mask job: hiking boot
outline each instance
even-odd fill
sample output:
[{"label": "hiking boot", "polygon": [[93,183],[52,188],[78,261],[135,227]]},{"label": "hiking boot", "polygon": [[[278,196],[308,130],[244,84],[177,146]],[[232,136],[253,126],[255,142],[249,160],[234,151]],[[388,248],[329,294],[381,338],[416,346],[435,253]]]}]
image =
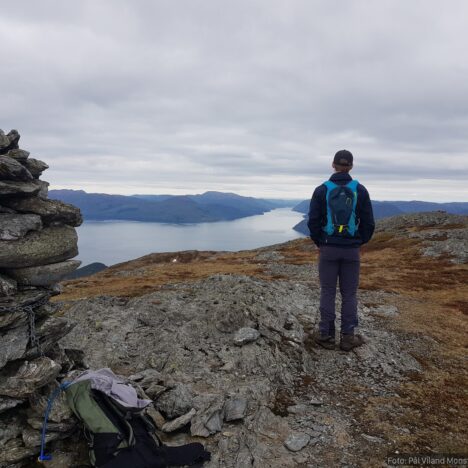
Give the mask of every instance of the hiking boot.
[{"label": "hiking boot", "polygon": [[328,335],[324,335],[317,331],[317,332],[314,333],[313,337],[316,344],[326,349],[330,350],[335,349],[335,338],[332,336]]},{"label": "hiking boot", "polygon": [[351,350],[364,344],[364,340],[362,336],[358,334],[341,334],[340,347],[340,349],[347,352]]}]

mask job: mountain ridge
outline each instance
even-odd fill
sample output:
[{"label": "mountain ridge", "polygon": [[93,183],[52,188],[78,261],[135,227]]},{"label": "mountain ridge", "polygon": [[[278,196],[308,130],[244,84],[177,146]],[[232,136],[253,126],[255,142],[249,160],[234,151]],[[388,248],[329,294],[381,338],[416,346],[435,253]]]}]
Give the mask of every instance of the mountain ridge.
[{"label": "mountain ridge", "polygon": [[196,195],[116,195],[101,193],[88,193],[82,190],[62,189],[64,190],[49,190],[49,196],[76,206],[82,211],[85,220],[129,220],[183,224],[188,223],[211,222],[223,220],[232,220],[244,217],[262,214],[271,210],[278,206],[274,202],[250,197],[244,197],[237,194],[211,191]]}]

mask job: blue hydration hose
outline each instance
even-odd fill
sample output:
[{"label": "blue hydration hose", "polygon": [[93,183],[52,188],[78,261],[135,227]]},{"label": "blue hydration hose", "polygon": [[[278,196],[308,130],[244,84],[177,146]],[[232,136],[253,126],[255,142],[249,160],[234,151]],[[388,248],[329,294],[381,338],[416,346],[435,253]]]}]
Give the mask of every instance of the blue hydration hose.
[{"label": "blue hydration hose", "polygon": [[72,382],[64,382],[49,396],[46,410],[44,415],[44,419],[42,428],[41,441],[41,447],[40,454],[38,460],[39,462],[48,461],[52,459],[51,454],[47,455],[44,453],[45,449],[47,427],[49,415],[55,400],[61,392],[70,386]]}]

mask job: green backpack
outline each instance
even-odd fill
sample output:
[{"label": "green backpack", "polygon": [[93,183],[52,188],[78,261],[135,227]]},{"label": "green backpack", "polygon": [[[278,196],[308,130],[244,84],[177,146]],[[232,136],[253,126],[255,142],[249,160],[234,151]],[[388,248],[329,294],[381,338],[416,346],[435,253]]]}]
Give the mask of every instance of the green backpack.
[{"label": "green backpack", "polygon": [[144,410],[123,408],[103,393],[92,389],[88,379],[69,386],[65,391],[68,405],[84,426],[84,433],[90,448],[89,452],[90,460],[93,466],[100,466],[109,458],[120,451],[135,446],[136,440],[132,420],[140,420],[147,428],[152,440],[150,444],[159,447],[163,445],[156,435],[154,423]]},{"label": "green backpack", "polygon": [[45,437],[48,415],[54,400],[60,390],[65,392],[67,403],[75,415],[83,425],[84,434],[89,446],[89,456],[91,464],[96,467],[111,468],[165,468],[171,466],[184,466],[201,467],[205,461],[210,460],[210,454],[199,442],[176,447],[171,447],[164,445],[156,434],[156,426],[153,420],[144,408],[134,408],[123,406],[105,393],[92,388],[90,380],[83,380],[72,383],[63,383],[50,399],[44,420],[40,460],[50,460],[52,456],[44,454]]}]

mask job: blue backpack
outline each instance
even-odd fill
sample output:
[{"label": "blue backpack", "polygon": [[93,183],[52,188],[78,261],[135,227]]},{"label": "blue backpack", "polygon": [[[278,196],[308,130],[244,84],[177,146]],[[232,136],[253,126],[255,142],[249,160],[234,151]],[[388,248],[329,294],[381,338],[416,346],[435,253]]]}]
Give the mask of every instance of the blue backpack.
[{"label": "blue backpack", "polygon": [[322,229],[329,235],[333,235],[347,237],[354,237],[357,231],[356,216],[357,192],[358,180],[353,180],[345,185],[338,185],[329,180],[323,183],[327,189],[326,199],[327,209],[327,223]]}]

